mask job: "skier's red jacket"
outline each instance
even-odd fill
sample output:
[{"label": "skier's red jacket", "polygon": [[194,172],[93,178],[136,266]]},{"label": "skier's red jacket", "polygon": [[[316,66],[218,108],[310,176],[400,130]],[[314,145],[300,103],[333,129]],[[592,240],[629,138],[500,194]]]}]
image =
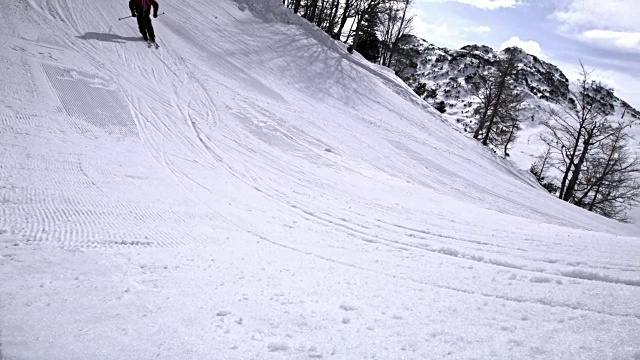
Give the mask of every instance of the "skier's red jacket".
[{"label": "skier's red jacket", "polygon": [[136,15],[143,14],[146,16],[150,15],[152,7],[154,12],[154,16],[158,16],[157,15],[159,4],[154,0],[130,0],[129,5],[131,12]]}]

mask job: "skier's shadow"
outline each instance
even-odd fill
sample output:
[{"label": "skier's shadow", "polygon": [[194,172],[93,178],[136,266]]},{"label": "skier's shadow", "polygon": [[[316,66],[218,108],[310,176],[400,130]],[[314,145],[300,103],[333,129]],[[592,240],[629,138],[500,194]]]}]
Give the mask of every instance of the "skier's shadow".
[{"label": "skier's shadow", "polygon": [[86,33],[77,37],[78,39],[87,40],[94,40],[106,42],[119,43],[123,43],[131,41],[143,41],[142,37],[125,37],[118,35],[114,34],[91,32],[86,32]]}]

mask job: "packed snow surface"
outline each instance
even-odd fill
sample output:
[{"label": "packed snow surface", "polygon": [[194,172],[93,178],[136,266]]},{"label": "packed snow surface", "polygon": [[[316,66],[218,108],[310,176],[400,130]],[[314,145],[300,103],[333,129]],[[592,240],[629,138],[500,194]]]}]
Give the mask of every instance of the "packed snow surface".
[{"label": "packed snow surface", "polygon": [[164,15],[154,21],[161,49],[150,49],[139,39],[135,19],[116,20],[129,13],[125,0],[19,0],[0,3],[0,359],[36,359],[640,359],[640,243],[636,227],[613,222],[564,203],[543,192],[532,177],[451,128],[394,75],[353,56],[310,25],[281,9],[279,0],[239,3],[228,0],[160,1]]}]

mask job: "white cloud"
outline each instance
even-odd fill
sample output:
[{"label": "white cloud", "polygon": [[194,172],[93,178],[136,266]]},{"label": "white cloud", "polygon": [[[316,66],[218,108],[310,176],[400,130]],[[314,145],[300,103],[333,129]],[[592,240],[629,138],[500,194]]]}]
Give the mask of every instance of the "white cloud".
[{"label": "white cloud", "polygon": [[447,23],[442,23],[438,24],[425,22],[421,16],[417,16],[414,20],[412,25],[414,34],[429,41],[433,41],[434,38],[438,38],[449,34],[448,27]]},{"label": "white cloud", "polygon": [[481,42],[492,30],[489,26],[479,25],[473,25],[458,19],[447,19],[440,20],[431,16],[426,16],[425,12],[419,8],[413,8],[412,13],[415,17],[412,24],[413,34],[430,42],[438,46],[442,46],[450,48],[458,48],[462,46],[474,43]]},{"label": "white cloud", "polygon": [[539,43],[535,41],[531,40],[527,41],[514,36],[500,45],[500,50],[503,50],[507,48],[515,46],[520,48],[532,55],[534,55],[541,59],[546,59],[546,56],[543,51]]},{"label": "white cloud", "polygon": [[[435,43],[440,46],[450,46],[450,42],[448,41],[454,34],[449,33],[449,25],[445,22],[433,22],[432,18],[425,16],[424,11],[418,8],[413,8],[412,13],[415,17],[412,24],[413,34],[430,42]],[[430,21],[425,21],[426,18]]]},{"label": "white cloud", "polygon": [[637,17],[640,12],[640,0],[570,0],[567,5],[555,11],[551,17],[560,23],[561,32],[581,41],[607,47],[616,47],[623,50],[630,50],[640,51],[640,22]]},{"label": "white cloud", "polygon": [[640,32],[625,32],[609,30],[599,30],[588,30],[582,33],[582,38],[586,40],[600,40],[608,43],[612,42],[617,46],[623,48],[627,48],[635,50],[640,51]]},{"label": "white cloud", "polygon": [[638,14],[640,14],[640,1],[636,0],[570,0],[567,6],[554,12],[551,16],[565,25],[580,29],[600,29],[622,31],[640,31],[640,23],[638,20]]},{"label": "white cloud", "polygon": [[523,3],[522,0],[421,0],[427,2],[456,2],[487,10],[495,10],[501,8],[511,8]]}]

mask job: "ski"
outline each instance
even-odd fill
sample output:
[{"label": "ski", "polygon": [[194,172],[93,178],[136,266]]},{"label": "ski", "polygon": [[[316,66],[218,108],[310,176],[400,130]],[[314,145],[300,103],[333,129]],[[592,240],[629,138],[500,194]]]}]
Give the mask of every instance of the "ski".
[{"label": "ski", "polygon": [[153,48],[158,49],[160,47],[158,43],[156,42],[147,41],[147,44],[149,48],[155,47]]}]

